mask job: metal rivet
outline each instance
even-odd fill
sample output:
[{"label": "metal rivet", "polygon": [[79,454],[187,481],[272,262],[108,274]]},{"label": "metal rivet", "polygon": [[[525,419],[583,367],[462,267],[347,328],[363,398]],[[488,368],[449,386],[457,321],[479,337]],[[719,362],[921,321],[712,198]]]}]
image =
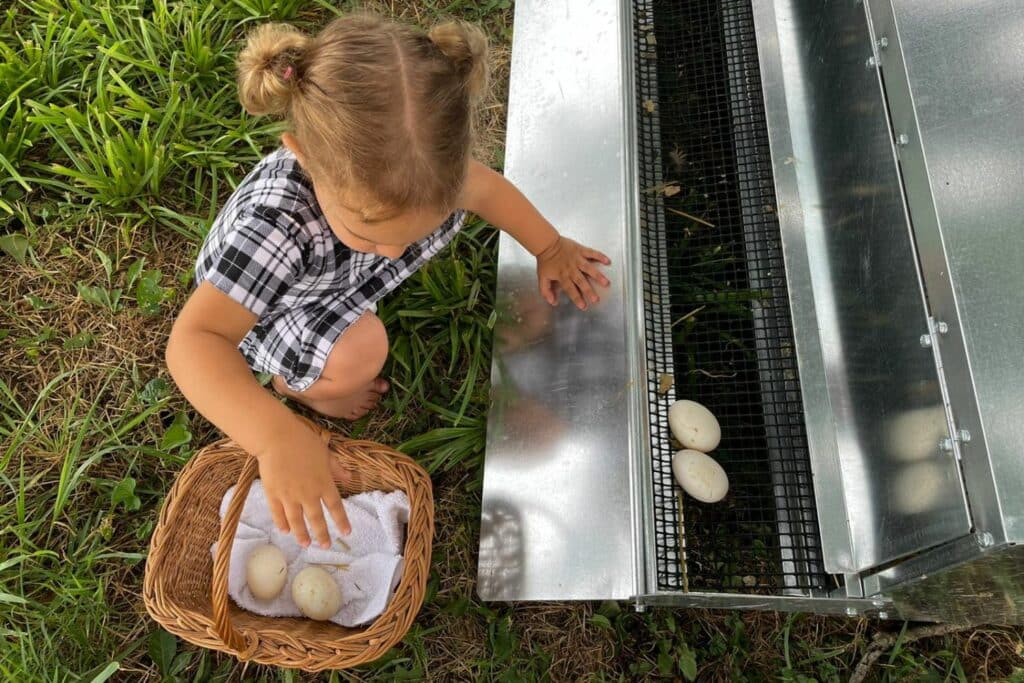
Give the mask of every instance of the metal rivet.
[{"label": "metal rivet", "polygon": [[846,610],[846,615],[850,617],[854,617],[858,615],[858,612],[856,608],[851,607],[847,607]]},{"label": "metal rivet", "polygon": [[945,334],[949,332],[949,327],[947,323],[943,321],[939,321],[937,324],[937,329],[940,334]]},{"label": "metal rivet", "polygon": [[940,440],[939,445],[940,450],[947,453],[953,451],[953,439],[947,437]]},{"label": "metal rivet", "polygon": [[885,36],[883,36],[876,41],[877,46],[881,49],[887,48],[889,44],[888,38]]},{"label": "metal rivet", "polygon": [[961,443],[966,443],[970,442],[972,437],[970,432],[966,429],[960,429],[957,433],[958,438]]},{"label": "metal rivet", "polygon": [[871,69],[876,67],[878,63],[874,56],[870,56],[866,61],[865,66],[866,68]]},{"label": "metal rivet", "polygon": [[986,531],[979,534],[978,539],[979,544],[983,547],[991,547],[994,543],[994,538],[991,533]]},{"label": "metal rivet", "polygon": [[930,348],[932,345],[932,340],[930,335],[925,334],[920,336],[920,345],[925,348]]},{"label": "metal rivet", "polygon": [[906,133],[902,133],[897,136],[896,141],[898,146],[903,147],[909,144],[909,137]]}]

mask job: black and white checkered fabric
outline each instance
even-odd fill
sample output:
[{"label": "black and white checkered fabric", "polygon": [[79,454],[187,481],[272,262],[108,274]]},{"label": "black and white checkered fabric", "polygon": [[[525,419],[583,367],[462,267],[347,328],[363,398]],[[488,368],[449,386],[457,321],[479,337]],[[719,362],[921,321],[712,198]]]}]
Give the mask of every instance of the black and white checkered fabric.
[{"label": "black and white checkered fabric", "polygon": [[398,260],[353,251],[336,238],[321,212],[310,183],[291,152],[283,148],[265,157],[238,187],[215,220],[203,244],[196,267],[196,285],[208,281],[259,318],[238,347],[253,370],[281,375],[292,390],[304,391],[320,377],[331,349],[347,327],[445,247],[465,223],[465,212],[456,210],[434,233],[411,245]]}]

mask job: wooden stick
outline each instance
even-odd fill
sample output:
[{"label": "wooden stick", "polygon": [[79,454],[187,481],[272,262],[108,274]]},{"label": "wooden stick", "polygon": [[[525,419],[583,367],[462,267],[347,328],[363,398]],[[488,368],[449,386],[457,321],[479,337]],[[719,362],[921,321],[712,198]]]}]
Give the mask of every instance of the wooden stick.
[{"label": "wooden stick", "polygon": [[702,305],[673,322],[670,329],[674,328],[680,323],[694,316],[703,310],[708,306]]},{"label": "wooden stick", "polygon": [[669,207],[666,207],[667,210],[681,216],[703,225],[711,228],[715,228],[715,225],[707,221],[687,213],[680,210]]}]

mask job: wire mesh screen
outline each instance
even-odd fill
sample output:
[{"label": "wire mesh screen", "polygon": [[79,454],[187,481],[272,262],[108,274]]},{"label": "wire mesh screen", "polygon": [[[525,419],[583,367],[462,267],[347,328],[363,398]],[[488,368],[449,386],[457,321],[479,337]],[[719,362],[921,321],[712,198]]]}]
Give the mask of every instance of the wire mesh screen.
[{"label": "wire mesh screen", "polygon": [[[658,589],[807,595],[826,588],[812,486],[773,185],[750,0],[634,0],[639,142],[640,204],[653,469],[656,566]],[[671,457],[678,447],[669,434],[666,411],[674,398],[696,400],[716,413],[722,428],[722,442],[713,455],[730,477],[730,494],[719,504],[701,504],[683,494],[671,476]]]}]

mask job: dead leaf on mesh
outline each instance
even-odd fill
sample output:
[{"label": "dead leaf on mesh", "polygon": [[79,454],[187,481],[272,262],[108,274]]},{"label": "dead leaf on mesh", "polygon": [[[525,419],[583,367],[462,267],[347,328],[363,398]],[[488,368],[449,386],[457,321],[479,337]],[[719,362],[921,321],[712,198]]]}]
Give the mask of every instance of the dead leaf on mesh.
[{"label": "dead leaf on mesh", "polygon": [[663,192],[664,196],[669,197],[675,196],[681,192],[680,185],[672,183],[667,185],[663,188]]},{"label": "dead leaf on mesh", "polygon": [[673,375],[666,373],[662,373],[659,378],[658,395],[665,395],[674,384],[674,379]]},{"label": "dead leaf on mesh", "polygon": [[645,110],[649,113],[654,113],[656,110],[656,103],[652,100],[648,99],[643,102],[643,106]]}]

